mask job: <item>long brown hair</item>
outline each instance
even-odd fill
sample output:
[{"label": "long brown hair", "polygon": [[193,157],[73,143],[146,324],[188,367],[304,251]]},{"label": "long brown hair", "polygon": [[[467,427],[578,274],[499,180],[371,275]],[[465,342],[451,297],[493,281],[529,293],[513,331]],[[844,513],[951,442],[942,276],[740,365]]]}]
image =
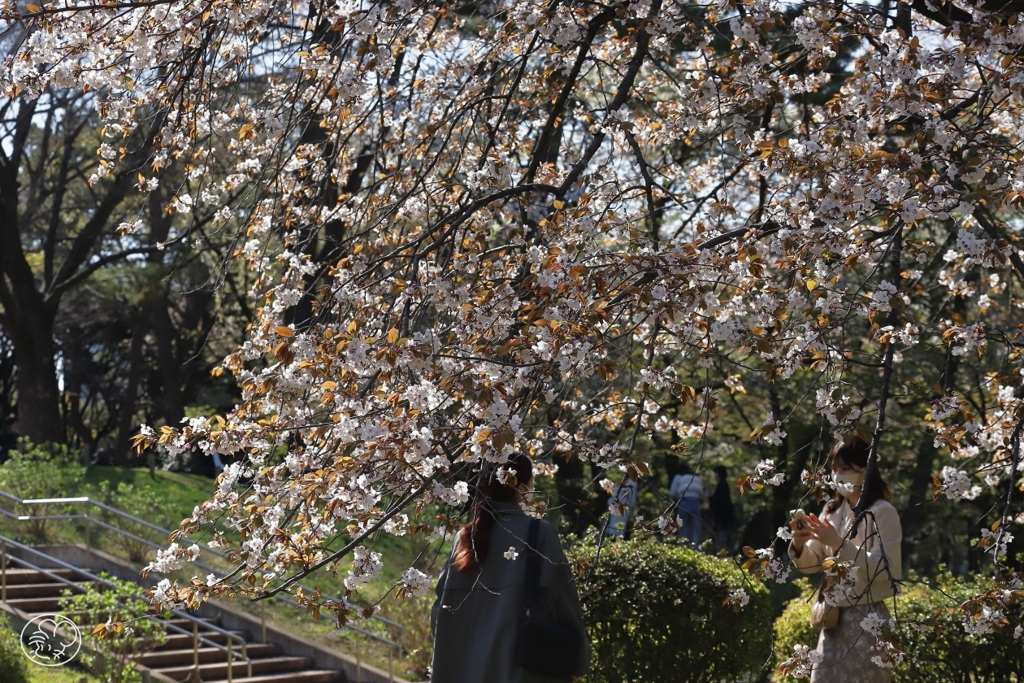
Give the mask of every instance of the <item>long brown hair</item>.
[{"label": "long brown hair", "polygon": [[[870,453],[870,443],[860,436],[855,436],[847,440],[841,441],[834,446],[829,456],[829,465],[835,471],[837,464],[844,464],[861,469],[866,469]],[[867,509],[879,500],[891,501],[891,492],[888,485],[881,476],[878,466],[865,480],[866,485],[861,494],[864,501],[863,509]],[[827,504],[827,511],[832,512],[840,506],[843,499],[841,494]]]},{"label": "long brown hair", "polygon": [[503,467],[514,475],[516,481],[507,483],[498,479],[497,472],[499,466],[488,463],[481,469],[476,499],[470,513],[470,521],[463,526],[453,557],[452,564],[459,572],[469,572],[481,565],[488,557],[490,546],[490,534],[496,522],[494,511],[491,502],[515,502],[519,494],[518,485],[523,484],[529,486],[533,479],[532,461],[523,453],[513,453]]}]

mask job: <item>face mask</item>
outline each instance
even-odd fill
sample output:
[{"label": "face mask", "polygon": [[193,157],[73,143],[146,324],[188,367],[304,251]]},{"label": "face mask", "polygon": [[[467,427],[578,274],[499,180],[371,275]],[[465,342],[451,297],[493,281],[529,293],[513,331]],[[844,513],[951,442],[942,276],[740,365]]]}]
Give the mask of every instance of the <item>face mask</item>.
[{"label": "face mask", "polygon": [[833,473],[834,480],[841,485],[844,490],[843,493],[852,493],[861,483],[862,473],[844,471],[841,473]]}]

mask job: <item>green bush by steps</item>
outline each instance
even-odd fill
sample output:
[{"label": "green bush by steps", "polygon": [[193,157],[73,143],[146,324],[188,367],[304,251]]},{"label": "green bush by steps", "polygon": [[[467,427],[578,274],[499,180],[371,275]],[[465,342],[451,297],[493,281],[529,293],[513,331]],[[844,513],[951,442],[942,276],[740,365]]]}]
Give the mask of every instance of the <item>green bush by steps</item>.
[{"label": "green bush by steps", "polygon": [[29,660],[22,651],[20,637],[11,626],[6,616],[0,612],[0,683],[29,683],[28,668]]},{"label": "green bush by steps", "polygon": [[[762,670],[771,653],[771,601],[766,587],[751,583],[733,561],[709,556],[686,546],[649,539],[629,540],[605,538],[598,560],[597,540],[593,535],[569,548],[568,556],[575,572],[588,631],[594,650],[591,673],[586,680],[593,683],[725,682],[744,679]],[[722,604],[740,587],[749,595],[749,603],[736,611]]]},{"label": "green bush by steps", "polygon": [[[1024,640],[1014,637],[1015,627],[1024,621],[1024,607],[1019,603],[1002,611],[1008,622],[1000,631],[978,635],[967,634],[963,626],[962,604],[974,596],[993,589],[992,580],[982,577],[967,580],[946,574],[927,584],[910,578],[895,603],[888,599],[887,604],[897,624],[897,633],[905,658],[904,663],[893,671],[893,683],[1006,683],[1010,681],[1024,681]],[[788,602],[783,613],[775,622],[775,665],[786,659],[798,643],[814,647],[819,635],[809,624],[813,583],[801,578],[802,595]]]},{"label": "green bush by steps", "polygon": [[[72,594],[69,589],[62,592],[62,613],[81,626],[88,650],[82,652],[81,661],[102,675],[103,683],[141,683],[142,677],[135,666],[134,658],[159,646],[166,641],[165,626],[149,612],[149,603],[137,583],[101,573],[100,577],[109,585],[89,585],[83,593]],[[111,625],[97,632],[100,625]]]}]

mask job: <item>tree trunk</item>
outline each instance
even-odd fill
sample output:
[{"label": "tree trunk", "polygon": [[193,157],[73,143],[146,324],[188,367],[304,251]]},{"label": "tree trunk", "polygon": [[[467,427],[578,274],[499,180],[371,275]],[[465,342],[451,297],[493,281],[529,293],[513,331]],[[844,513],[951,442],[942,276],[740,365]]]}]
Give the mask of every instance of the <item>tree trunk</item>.
[{"label": "tree trunk", "polygon": [[906,507],[901,512],[900,517],[903,531],[902,556],[905,567],[926,571],[929,567],[914,567],[914,559],[919,554],[915,551],[923,542],[926,549],[928,544],[918,535],[925,522],[924,506],[931,502],[930,490],[934,463],[938,453],[933,443],[934,438],[932,434],[926,432],[919,441]]},{"label": "tree trunk", "polygon": [[142,363],[143,341],[148,328],[148,320],[143,310],[140,309],[133,332],[129,355],[129,368],[127,386],[124,399],[120,408],[117,439],[114,456],[115,464],[119,466],[132,466],[134,459],[130,451],[130,440],[134,432],[134,418],[138,388],[143,368]]},{"label": "tree trunk", "polygon": [[53,339],[53,317],[44,308],[27,315],[22,311],[19,328],[12,335],[15,348],[15,360],[17,371],[18,430],[20,435],[28,437],[35,443],[54,442],[61,443],[66,439],[60,413],[60,392],[58,384]]},{"label": "tree trunk", "polygon": [[184,415],[184,405],[182,387],[182,369],[174,350],[177,333],[168,313],[169,303],[166,293],[162,292],[148,304],[149,317],[156,340],[157,359],[163,391],[163,414],[166,424],[178,428]]}]

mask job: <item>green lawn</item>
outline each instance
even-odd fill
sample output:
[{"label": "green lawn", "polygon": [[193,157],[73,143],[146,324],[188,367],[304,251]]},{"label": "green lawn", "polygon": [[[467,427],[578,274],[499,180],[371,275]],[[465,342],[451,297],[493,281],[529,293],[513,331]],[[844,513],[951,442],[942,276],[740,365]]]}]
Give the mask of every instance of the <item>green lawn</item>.
[{"label": "green lawn", "polygon": [[29,668],[29,679],[31,683],[101,683],[101,679],[82,668],[70,665],[55,667],[44,667],[32,663]]},{"label": "green lawn", "polygon": [[[196,475],[157,470],[153,473],[155,478],[151,478],[147,469],[91,466],[86,471],[85,481],[87,489],[78,495],[90,495],[105,482],[110,490],[115,490],[118,484],[123,483],[139,485],[150,483],[157,491],[161,499],[174,510],[179,521],[191,514],[195,506],[211,497],[216,485],[213,480]],[[118,508],[117,501],[112,501],[111,505]],[[126,511],[134,514],[132,510]]]}]

